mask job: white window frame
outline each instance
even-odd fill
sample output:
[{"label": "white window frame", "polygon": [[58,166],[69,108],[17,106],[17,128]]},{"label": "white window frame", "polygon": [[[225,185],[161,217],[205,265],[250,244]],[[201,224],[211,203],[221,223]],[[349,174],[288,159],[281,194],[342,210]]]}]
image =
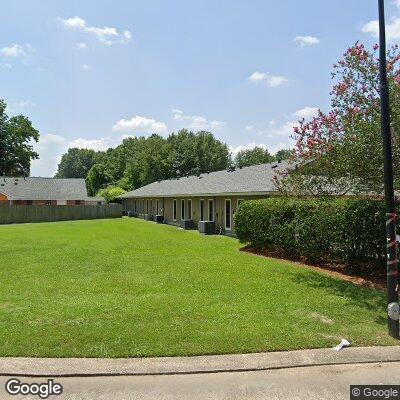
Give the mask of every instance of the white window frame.
[{"label": "white window frame", "polygon": [[[191,220],[192,218],[192,212],[193,214],[192,205],[192,199],[188,199],[187,201],[188,215],[188,219]],[[189,206],[190,203],[190,208]]]},{"label": "white window frame", "polygon": [[177,221],[176,216],[177,218],[177,199],[173,199],[172,210],[173,221]]},{"label": "white window frame", "polygon": [[[209,221],[213,222],[214,220],[214,199],[208,199],[208,221]],[[212,205],[212,215],[210,215],[210,202]]]},{"label": "white window frame", "polygon": [[185,199],[181,199],[181,220],[185,220]]},{"label": "white window frame", "polygon": [[[204,199],[200,199],[199,204],[199,219],[200,221],[204,221],[204,204],[205,200]],[[203,205],[203,209],[202,208],[202,203]],[[203,215],[202,216],[202,211],[203,211]]]},{"label": "white window frame", "polygon": [[[225,199],[224,206],[224,226],[225,230],[230,231],[232,230],[232,203],[231,199]],[[229,200],[230,206],[230,212],[229,219],[230,225],[228,228],[226,225],[227,220],[226,217],[227,216],[226,209],[226,205]]]}]

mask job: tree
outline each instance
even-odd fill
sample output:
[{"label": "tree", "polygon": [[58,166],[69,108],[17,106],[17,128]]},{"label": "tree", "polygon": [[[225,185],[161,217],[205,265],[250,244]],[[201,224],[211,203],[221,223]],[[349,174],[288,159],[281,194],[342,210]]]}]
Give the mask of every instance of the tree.
[{"label": "tree", "polygon": [[107,203],[112,203],[117,202],[117,197],[125,193],[127,191],[117,186],[112,185],[100,190],[97,194],[97,196],[102,197],[106,200]]},{"label": "tree", "polygon": [[286,160],[290,159],[293,153],[293,150],[285,149],[281,149],[275,153],[274,157],[276,161],[282,160]]},{"label": "tree", "polygon": [[274,156],[271,155],[268,150],[261,147],[256,146],[256,147],[249,149],[244,149],[238,152],[236,156],[235,161],[236,166],[248,166],[262,164],[271,162],[275,160]]},{"label": "tree", "polygon": [[[379,62],[377,52],[379,46],[375,45],[372,51],[367,51],[363,44],[357,43],[345,52],[344,56],[333,68],[332,77],[335,81],[331,94],[331,110],[327,113],[320,112],[310,121],[301,120],[299,126],[294,128],[294,136],[296,143],[294,154],[295,167],[285,176],[277,176],[277,183],[281,190],[304,194],[312,194],[383,193],[383,162],[380,126],[379,69]],[[400,109],[398,105],[400,101],[400,51],[395,45],[387,54],[391,106],[391,119],[395,188],[400,188]]]},{"label": "tree", "polygon": [[54,177],[61,178],[85,178],[91,168],[94,164],[99,163],[106,157],[104,152],[96,151],[89,149],[69,148],[67,152],[63,155],[59,164],[58,165],[58,170]]},{"label": "tree", "polygon": [[14,116],[10,118],[6,113],[6,103],[0,99],[0,174],[5,175],[14,176],[29,175],[30,171],[31,161],[39,158],[38,154],[33,150],[32,141],[38,142],[39,138],[39,133],[32,125],[31,121],[26,117],[22,115]]},{"label": "tree", "polygon": [[69,149],[67,153],[63,155],[56,176],[61,177],[85,177],[90,191],[94,193],[112,183],[116,184],[125,190],[132,190],[155,181],[175,177],[214,171],[226,168],[231,162],[227,145],[216,139],[212,133],[203,131],[195,133],[187,130],[182,130],[172,134],[167,138],[154,134],[148,137],[132,137],[124,139],[122,143],[115,148],[111,148],[104,152],[94,152],[93,150]]},{"label": "tree", "polygon": [[168,136],[167,141],[170,147],[170,159],[169,163],[172,169],[172,177],[182,176],[215,171],[227,168],[231,161],[230,157],[229,150],[226,144],[216,139],[212,133],[205,131],[200,131],[196,133],[183,129],[176,134]]},{"label": "tree", "polygon": [[95,195],[100,189],[104,188],[113,183],[112,177],[111,177],[104,164],[94,164],[89,171],[86,178],[86,183],[88,191],[90,195]]}]

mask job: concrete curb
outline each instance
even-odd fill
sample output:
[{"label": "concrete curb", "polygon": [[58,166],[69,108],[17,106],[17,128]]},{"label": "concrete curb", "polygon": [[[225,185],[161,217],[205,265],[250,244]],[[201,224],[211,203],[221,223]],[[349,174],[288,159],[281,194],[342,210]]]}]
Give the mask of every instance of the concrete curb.
[{"label": "concrete curb", "polygon": [[300,350],[294,351],[245,354],[200,356],[186,357],[170,357],[119,359],[82,358],[20,358],[4,357],[0,358],[0,376],[36,376],[47,377],[131,375],[161,375],[229,372],[251,371],[314,366],[384,362],[400,361],[400,346],[389,346],[387,347],[371,347],[347,348],[337,352],[331,349]]}]

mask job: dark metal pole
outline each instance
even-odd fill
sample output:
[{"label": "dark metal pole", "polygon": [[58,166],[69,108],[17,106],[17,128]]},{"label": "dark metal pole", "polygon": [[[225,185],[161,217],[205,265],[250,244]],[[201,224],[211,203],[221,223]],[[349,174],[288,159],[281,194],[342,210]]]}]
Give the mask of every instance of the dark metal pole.
[{"label": "dark metal pole", "polygon": [[381,108],[381,129],[383,141],[384,175],[386,210],[387,221],[386,222],[387,256],[387,286],[388,308],[388,328],[390,336],[397,338],[399,337],[399,315],[398,292],[398,270],[397,253],[396,230],[396,212],[393,183],[393,169],[391,140],[390,121],[389,89],[387,80],[386,59],[385,20],[384,15],[384,0],[378,0],[379,8],[379,39],[380,45],[379,49],[380,57],[380,86]]}]

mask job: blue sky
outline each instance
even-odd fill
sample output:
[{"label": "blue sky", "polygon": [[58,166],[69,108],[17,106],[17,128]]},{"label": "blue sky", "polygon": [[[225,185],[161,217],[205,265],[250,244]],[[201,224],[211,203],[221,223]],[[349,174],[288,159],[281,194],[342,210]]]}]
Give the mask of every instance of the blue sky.
[{"label": "blue sky", "polygon": [[[332,65],[349,45],[359,39],[367,45],[375,43],[377,0],[338,0],[331,2],[316,0],[297,1],[247,0],[208,0],[86,1],[15,0],[2,4],[2,22],[0,26],[0,97],[7,101],[10,114],[22,113],[29,116],[42,135],[40,142],[36,147],[42,157],[33,163],[31,175],[52,176],[62,153],[70,146],[102,149],[119,144],[124,137],[155,132],[165,135],[183,128],[211,130],[217,137],[230,145],[233,151],[256,144],[263,144],[273,152],[290,145],[291,128],[301,116],[310,117],[317,107],[325,110],[329,107],[330,73]],[[386,1],[389,40],[393,41],[400,39],[400,1]]]}]

